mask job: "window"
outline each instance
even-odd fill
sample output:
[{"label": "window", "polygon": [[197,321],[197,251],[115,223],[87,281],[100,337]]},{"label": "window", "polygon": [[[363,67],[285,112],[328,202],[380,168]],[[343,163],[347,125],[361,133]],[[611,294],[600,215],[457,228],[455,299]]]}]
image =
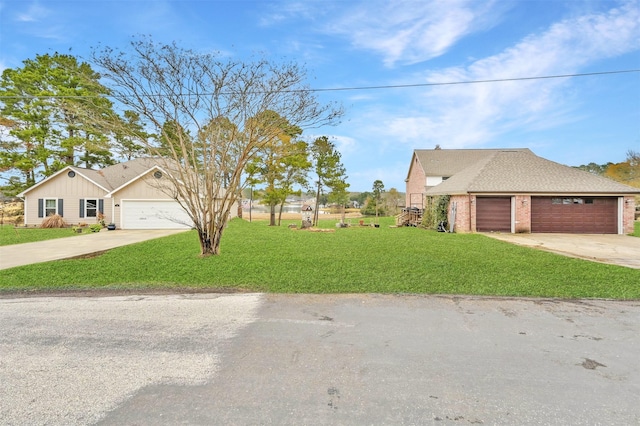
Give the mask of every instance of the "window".
[{"label": "window", "polygon": [[67,175],[68,175],[69,178],[74,178],[76,174],[74,171],[69,171]]},{"label": "window", "polygon": [[584,200],[585,204],[593,204],[594,202],[593,198],[587,198]]},{"label": "window", "polygon": [[153,175],[156,179],[158,179],[162,178],[162,172],[158,171],[155,171]]},{"label": "window", "polygon": [[85,202],[85,217],[95,217],[97,216],[97,212],[98,202],[96,199],[86,199]]},{"label": "window", "polygon": [[46,217],[51,216],[57,214],[57,200],[55,199],[45,199],[45,203],[44,216]]},{"label": "window", "polygon": [[562,199],[560,198],[552,198],[552,204],[562,204]]}]

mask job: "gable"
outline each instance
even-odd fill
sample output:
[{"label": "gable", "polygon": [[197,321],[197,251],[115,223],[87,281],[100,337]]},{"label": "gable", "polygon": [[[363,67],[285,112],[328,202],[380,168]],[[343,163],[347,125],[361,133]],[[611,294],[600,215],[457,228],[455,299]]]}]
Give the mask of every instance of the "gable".
[{"label": "gable", "polygon": [[[129,181],[120,187],[115,189],[106,195],[106,198],[116,198],[117,200],[128,199],[173,199],[170,191],[163,191],[163,186],[172,185],[166,177],[165,173],[160,168],[156,167]],[[159,178],[154,176],[155,172],[160,172]]]},{"label": "gable", "polygon": [[71,166],[67,166],[51,176],[46,178],[17,195],[22,198],[27,196],[34,197],[49,196],[64,197],[71,197],[90,196],[103,197],[109,190],[91,178],[91,172],[95,172],[94,170],[78,168]]},{"label": "gable", "polygon": [[[25,197],[27,193],[32,197],[32,191],[37,190],[43,186],[47,188],[44,192],[60,191],[61,194],[73,195],[71,182],[61,183],[65,181],[58,178],[63,175],[67,177],[69,172],[75,173],[75,176],[85,180],[96,186],[105,194],[125,185],[129,182],[138,178],[146,172],[153,168],[157,168],[157,162],[152,158],[143,157],[132,160],[107,167],[101,170],[87,169],[74,166],[68,166],[35,184],[18,195],[20,197]],[[51,187],[53,181],[62,187]]]}]

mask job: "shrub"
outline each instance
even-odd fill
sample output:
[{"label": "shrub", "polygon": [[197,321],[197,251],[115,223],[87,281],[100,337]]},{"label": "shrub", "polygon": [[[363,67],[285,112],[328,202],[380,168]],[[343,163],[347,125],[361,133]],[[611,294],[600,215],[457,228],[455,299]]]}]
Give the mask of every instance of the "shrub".
[{"label": "shrub", "polygon": [[40,228],[63,228],[67,226],[67,225],[62,216],[55,214],[57,215],[53,215],[49,216],[43,220],[40,226]]},{"label": "shrub", "polygon": [[429,229],[437,230],[438,226],[440,222],[447,222],[448,211],[450,196],[448,195],[444,195],[440,196],[426,197],[426,204],[423,217],[422,225]]},{"label": "shrub", "polygon": [[93,224],[89,226],[90,231],[93,232],[98,232],[102,229],[102,225],[99,223],[95,224]]}]

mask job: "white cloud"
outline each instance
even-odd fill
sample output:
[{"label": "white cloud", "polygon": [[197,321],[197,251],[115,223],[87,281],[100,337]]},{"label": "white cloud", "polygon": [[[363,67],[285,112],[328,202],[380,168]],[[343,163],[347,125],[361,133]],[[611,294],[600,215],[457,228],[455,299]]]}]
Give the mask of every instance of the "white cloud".
[{"label": "white cloud", "polygon": [[330,133],[314,134],[309,133],[304,135],[304,139],[310,144],[318,137],[326,136],[329,140],[335,146],[337,151],[341,153],[342,156],[349,155],[357,150],[357,144],[356,140],[348,136],[331,134]]},{"label": "white cloud", "polygon": [[357,48],[375,51],[383,56],[385,65],[392,66],[397,63],[410,64],[422,62],[441,55],[463,37],[478,30],[485,29],[493,25],[500,15],[495,1],[450,0],[446,1],[424,1],[406,0],[389,2],[390,1],[368,1],[361,3],[330,23],[327,28],[329,32],[347,36]]},{"label": "white cloud", "polygon": [[307,2],[302,2],[294,1],[292,2],[278,2],[273,4],[271,8],[273,11],[269,13],[263,13],[258,21],[258,25],[267,27],[271,26],[282,25],[285,21],[297,19],[312,20],[318,17],[318,15],[322,13],[323,8]]},{"label": "white cloud", "polygon": [[15,15],[15,19],[20,22],[39,22],[47,18],[50,13],[49,9],[42,6],[39,3],[35,2],[29,5],[26,11],[20,12]]},{"label": "white cloud", "polygon": [[[415,144],[417,140],[425,141],[425,137],[448,148],[477,146],[486,143],[496,136],[514,129],[547,127],[575,120],[570,104],[577,105],[576,94],[572,90],[574,82],[570,79],[546,79],[495,83],[440,86],[427,90],[406,109],[416,113],[389,119],[380,126],[380,131],[390,134],[400,135],[400,141]],[[574,73],[601,60],[640,49],[640,10],[634,1],[602,13],[594,13],[555,23],[542,33],[529,36],[499,54],[478,60],[465,67],[455,67],[427,73],[425,80],[430,83],[497,79]]]}]

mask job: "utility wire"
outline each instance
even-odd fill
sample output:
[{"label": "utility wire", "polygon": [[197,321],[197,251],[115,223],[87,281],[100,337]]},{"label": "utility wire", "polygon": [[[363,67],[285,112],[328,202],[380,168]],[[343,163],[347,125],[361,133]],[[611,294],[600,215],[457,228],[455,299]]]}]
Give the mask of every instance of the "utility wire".
[{"label": "utility wire", "polygon": [[[630,69],[628,70],[622,70],[567,74],[540,76],[493,79],[444,82],[422,83],[391,85],[367,86],[340,87],[334,88],[317,88],[284,90],[280,91],[284,93],[309,92],[326,92],[393,89],[458,85],[479,84],[522,81],[569,78],[631,73],[639,73],[640,69]],[[7,96],[0,96],[0,99],[32,98],[36,99],[45,98],[63,98],[78,99],[97,98],[102,96],[53,95],[9,95]],[[164,97],[169,96],[162,94],[152,94],[145,97]],[[197,96],[210,96],[214,93],[201,93]],[[254,94],[261,93],[270,93],[267,91],[250,92]],[[194,96],[196,95],[185,94],[181,96]],[[114,96],[107,95],[103,97],[109,98]]]},{"label": "utility wire", "polygon": [[392,89],[399,88],[426,87],[435,86],[456,85],[490,83],[533,80],[552,79],[562,78],[581,77],[600,75],[618,74],[627,73],[639,73],[640,69],[633,69],[629,70],[604,71],[600,72],[555,75],[530,77],[506,78],[498,79],[476,80],[448,82],[421,83],[398,85],[366,86],[356,87],[334,88],[325,88],[313,89],[307,90],[312,92],[333,91],[362,90]]}]

